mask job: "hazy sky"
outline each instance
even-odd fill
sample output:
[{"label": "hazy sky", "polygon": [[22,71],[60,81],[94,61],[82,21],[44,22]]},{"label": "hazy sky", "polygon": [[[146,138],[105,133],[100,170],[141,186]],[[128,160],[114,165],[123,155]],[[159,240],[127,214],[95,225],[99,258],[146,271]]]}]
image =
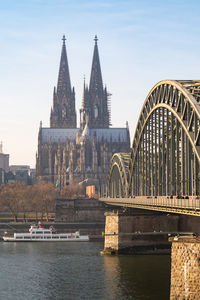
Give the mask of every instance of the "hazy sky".
[{"label": "hazy sky", "polygon": [[0,138],[3,142],[4,153],[10,153],[10,164],[27,164],[35,167],[35,156],[37,149],[37,139],[40,120],[42,120],[43,126],[49,127],[50,110],[52,103],[53,86],[57,84],[58,70],[62,43],[61,38],[64,33],[67,39],[67,51],[72,85],[75,86],[77,115],[79,116],[83,85],[83,75],[89,81],[94,43],[93,38],[97,33],[103,80],[112,96],[111,101],[112,123],[114,127],[125,126],[126,119],[130,124],[131,137],[133,138],[136,123],[144,100],[151,88],[159,81],[165,79],[200,79],[200,1],[168,0],[169,1],[137,0],[42,0],[0,0]]}]

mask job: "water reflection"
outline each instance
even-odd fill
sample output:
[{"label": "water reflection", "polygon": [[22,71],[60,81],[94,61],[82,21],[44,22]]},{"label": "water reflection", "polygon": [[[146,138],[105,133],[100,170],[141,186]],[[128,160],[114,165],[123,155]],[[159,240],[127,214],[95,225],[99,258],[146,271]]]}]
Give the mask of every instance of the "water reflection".
[{"label": "water reflection", "polygon": [[121,285],[120,280],[120,264],[119,257],[117,256],[104,256],[104,283],[106,292],[105,292],[108,298],[106,298],[111,300],[114,299],[124,299],[122,298],[121,298],[123,293],[121,293],[120,286]]},{"label": "water reflection", "polygon": [[106,292],[109,296],[108,299],[138,299],[167,300],[169,299],[170,283],[170,256],[148,256],[134,256],[104,257],[105,279]]},{"label": "water reflection", "polygon": [[102,243],[44,243],[0,243],[0,266],[1,270],[0,277],[0,299],[9,300],[20,300],[24,299],[35,300],[62,300],[67,299],[71,300],[94,299],[106,299],[105,290],[103,284],[103,271],[102,273],[103,258],[98,254],[102,248]]},{"label": "water reflection", "polygon": [[100,256],[100,251],[103,247],[103,243],[0,243],[0,299],[9,300],[21,300],[25,299],[34,300],[80,300],[85,299],[90,300],[108,300],[145,299],[159,300],[169,299],[169,286],[170,258],[166,256]]}]

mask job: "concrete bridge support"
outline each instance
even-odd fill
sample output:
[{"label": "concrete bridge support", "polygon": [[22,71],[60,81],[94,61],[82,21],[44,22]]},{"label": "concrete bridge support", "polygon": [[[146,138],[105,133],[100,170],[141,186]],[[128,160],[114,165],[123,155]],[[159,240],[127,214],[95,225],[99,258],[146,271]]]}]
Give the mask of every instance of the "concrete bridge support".
[{"label": "concrete bridge support", "polygon": [[200,238],[191,237],[187,237],[181,236],[183,237],[177,237],[169,239],[172,243],[171,264],[171,283],[170,300],[181,299],[179,300],[188,299],[200,299]]},{"label": "concrete bridge support", "polygon": [[160,213],[150,212],[146,212],[139,210],[132,209],[120,210],[105,213],[106,218],[105,231],[105,236],[104,249],[103,253],[131,253],[135,254],[150,253],[169,253],[170,248],[171,246],[168,240],[168,232],[178,232],[179,217],[176,215],[168,215]]}]

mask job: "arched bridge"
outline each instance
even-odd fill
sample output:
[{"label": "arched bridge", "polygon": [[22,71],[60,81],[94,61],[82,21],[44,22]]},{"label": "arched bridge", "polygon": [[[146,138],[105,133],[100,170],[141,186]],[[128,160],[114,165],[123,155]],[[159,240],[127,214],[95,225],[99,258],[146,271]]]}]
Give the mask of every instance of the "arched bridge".
[{"label": "arched bridge", "polygon": [[200,193],[200,81],[186,80],[165,80],[156,84],[149,93],[142,108],[137,124],[130,154],[118,153],[113,155],[110,164],[107,181],[106,194],[102,195],[101,200],[107,203],[115,205],[135,207],[154,210],[182,213],[187,214],[200,215],[200,201],[199,197]]}]

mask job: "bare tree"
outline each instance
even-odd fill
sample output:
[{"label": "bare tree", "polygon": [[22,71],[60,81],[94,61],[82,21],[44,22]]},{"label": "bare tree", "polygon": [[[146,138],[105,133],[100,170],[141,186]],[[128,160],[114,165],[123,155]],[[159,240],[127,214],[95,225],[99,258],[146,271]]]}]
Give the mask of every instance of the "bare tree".
[{"label": "bare tree", "polygon": [[55,187],[54,187],[52,183],[47,183],[43,181],[41,181],[35,185],[35,188],[38,199],[36,201],[42,215],[42,219],[45,212],[46,216],[47,222],[49,217],[49,212],[54,212],[55,210],[55,201],[57,196]]},{"label": "bare tree", "polygon": [[49,212],[55,212],[55,202],[57,194],[56,195],[56,190],[52,183],[48,183],[40,180],[40,182],[33,186],[29,186],[24,183],[19,182],[4,184],[6,185],[0,185],[0,206],[11,212],[13,217],[16,222],[18,217],[19,212],[23,213],[24,222],[26,220],[26,216],[27,212],[34,211],[37,219],[38,219],[38,212],[40,212],[42,216],[46,215],[47,221],[49,217]]},{"label": "bare tree", "polygon": [[32,187],[25,184],[26,183],[21,183],[21,184],[18,189],[17,194],[18,192],[19,202],[19,207],[21,212],[23,212],[23,218],[25,222],[26,220],[26,213],[31,210],[31,205],[30,192]]},{"label": "bare tree", "polygon": [[1,204],[7,208],[12,214],[15,221],[17,221],[20,205],[20,194],[19,192],[21,183],[15,182],[17,183],[10,183],[2,186],[1,190],[0,197]]},{"label": "bare tree", "polygon": [[61,197],[64,198],[71,198],[84,197],[85,195],[85,184],[77,184],[73,185],[66,186],[62,189],[61,193]]}]

